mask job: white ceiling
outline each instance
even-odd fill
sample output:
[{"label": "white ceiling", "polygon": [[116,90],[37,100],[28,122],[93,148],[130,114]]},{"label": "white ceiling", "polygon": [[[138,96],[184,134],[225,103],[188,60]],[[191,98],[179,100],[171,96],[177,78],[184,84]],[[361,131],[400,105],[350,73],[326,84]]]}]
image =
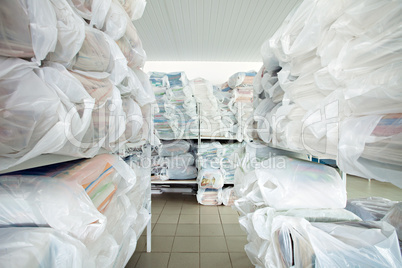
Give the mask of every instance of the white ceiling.
[{"label": "white ceiling", "polygon": [[290,11],[303,0],[147,0],[147,5],[142,18],[134,22],[141,39],[149,61],[216,61],[261,62],[260,49],[263,42],[273,35]]}]

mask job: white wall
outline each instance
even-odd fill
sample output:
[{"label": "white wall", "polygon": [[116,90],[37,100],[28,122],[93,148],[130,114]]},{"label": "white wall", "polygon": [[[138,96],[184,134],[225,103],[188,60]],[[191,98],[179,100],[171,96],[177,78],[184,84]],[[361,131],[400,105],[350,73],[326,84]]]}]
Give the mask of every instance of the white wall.
[{"label": "white wall", "polygon": [[214,62],[210,61],[206,62],[196,61],[147,61],[144,67],[144,71],[147,72],[153,71],[158,72],[174,72],[181,71],[185,72],[189,80],[201,77],[207,80],[216,85],[220,85],[227,81],[229,77],[235,73],[240,72],[244,72],[252,70],[258,71],[262,65],[262,61],[260,62]]}]

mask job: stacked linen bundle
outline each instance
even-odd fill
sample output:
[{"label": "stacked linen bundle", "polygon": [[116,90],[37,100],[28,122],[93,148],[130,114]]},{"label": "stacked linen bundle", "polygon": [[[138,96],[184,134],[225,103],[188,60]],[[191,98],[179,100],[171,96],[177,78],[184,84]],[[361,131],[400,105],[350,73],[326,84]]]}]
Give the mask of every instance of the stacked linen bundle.
[{"label": "stacked linen bundle", "polygon": [[152,162],[153,170],[151,171],[155,176],[156,178],[164,180],[170,179],[171,180],[180,180],[193,179],[197,177],[197,169],[195,166],[195,160],[194,156],[191,151],[191,144],[184,140],[178,140],[176,141],[163,141],[158,150],[158,155],[153,157]]},{"label": "stacked linen bundle", "polygon": [[233,91],[228,87],[223,88],[214,86],[214,94],[218,102],[219,107],[222,120],[221,135],[226,138],[235,139],[237,134],[239,130],[239,127],[234,107]]},{"label": "stacked linen bundle", "polygon": [[222,116],[220,112],[218,101],[214,94],[214,88],[212,84],[208,81],[202,78],[197,78],[190,81],[190,87],[192,88],[194,96],[197,102],[200,106],[200,132],[201,136],[208,137],[221,137],[225,134],[221,132],[225,130],[222,125]]},{"label": "stacked linen bundle", "polygon": [[241,149],[243,145],[242,143],[230,143],[210,142],[206,142],[201,144],[197,151],[198,159],[198,164],[200,168],[207,168],[220,169],[223,174],[224,178],[224,183],[229,184],[234,182],[234,177],[235,171],[237,167],[237,161],[241,159],[238,154]]},{"label": "stacked linen bundle", "polygon": [[197,177],[198,185],[197,200],[200,204],[205,205],[221,205],[222,203],[220,196],[222,192],[222,188],[224,185],[224,181],[222,172],[218,169],[207,168],[205,169],[200,169]]},{"label": "stacked linen bundle", "polygon": [[233,105],[232,109],[236,117],[237,122],[240,126],[241,130],[237,132],[237,138],[239,141],[244,140],[248,141],[252,139],[252,135],[251,135],[253,127],[252,128],[253,118],[253,80],[257,73],[252,71],[250,72],[239,72],[232,75],[227,82],[228,86],[232,89],[233,99]]},{"label": "stacked linen bundle", "polygon": [[[2,126],[8,126],[0,133],[0,158],[2,158],[0,169],[4,170],[41,154],[50,153],[81,157],[94,157],[102,148],[115,153],[122,148],[125,143],[148,139],[149,126],[150,122],[144,122],[143,115],[150,114],[150,105],[155,99],[147,76],[137,66],[130,69],[127,65],[127,60],[114,39],[122,36],[110,36],[101,30],[116,33],[118,27],[123,27],[125,33],[127,27],[132,24],[123,8],[115,1],[80,1],[53,0],[36,2],[32,4],[25,1],[8,3],[0,7],[2,31],[0,35],[0,63],[3,67],[0,76],[0,86],[4,92],[0,97],[4,114]],[[116,13],[126,20],[126,24],[116,22]],[[24,105],[28,96],[30,105]],[[27,61],[32,57],[32,62]],[[26,125],[28,121],[33,123]]]},{"label": "stacked linen bundle", "polygon": [[400,187],[402,158],[397,149],[401,142],[401,133],[399,125],[402,99],[398,91],[401,85],[400,72],[401,46],[399,41],[402,36],[400,13],[402,9],[402,4],[397,1],[382,1],[364,0],[356,2],[350,1],[339,2],[335,7],[327,0],[314,1],[306,0],[290,14],[273,37],[265,42],[261,48],[263,65],[254,82],[255,95],[262,99],[270,99],[276,106],[262,104],[266,109],[263,116],[259,118],[269,131],[258,134],[263,140],[271,142],[275,145],[300,151],[307,151],[311,154],[319,156],[329,155],[338,158],[338,165],[345,172],[369,178],[388,181]]},{"label": "stacked linen bundle", "polygon": [[[67,162],[61,165],[55,165],[1,176],[0,181],[1,214],[0,225],[5,229],[12,227],[19,227],[23,232],[26,226],[37,230],[38,236],[43,232],[44,238],[47,232],[42,230],[55,230],[55,237],[60,232],[67,234],[69,238],[64,238],[68,244],[76,245],[82,243],[83,247],[82,251],[75,253],[84,256],[89,252],[88,261],[104,267],[113,267],[116,263],[127,262],[135,248],[138,234],[137,226],[144,227],[144,221],[150,219],[148,213],[142,206],[145,197],[141,193],[146,188],[141,181],[136,179],[136,173],[122,160],[116,156],[106,154],[97,156],[92,159]],[[48,244],[41,249],[45,252],[53,248]],[[134,240],[128,248],[125,240]],[[140,218],[146,214],[148,218]]]},{"label": "stacked linen bundle", "polygon": [[159,138],[168,140],[172,139],[193,138],[197,137],[197,118],[196,103],[191,89],[188,85],[188,80],[184,72],[166,73],[150,72],[150,80],[154,88],[155,97],[157,98],[159,112],[154,115],[155,128],[157,131]]}]

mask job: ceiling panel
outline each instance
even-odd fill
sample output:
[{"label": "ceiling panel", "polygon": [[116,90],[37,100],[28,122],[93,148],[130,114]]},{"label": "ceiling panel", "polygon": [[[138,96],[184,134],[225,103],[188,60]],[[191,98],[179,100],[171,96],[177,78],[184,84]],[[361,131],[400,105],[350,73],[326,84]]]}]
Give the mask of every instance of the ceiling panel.
[{"label": "ceiling panel", "polygon": [[167,0],[147,0],[147,5],[142,18],[134,22],[141,39],[149,61],[228,61],[245,62],[261,61],[260,48],[263,42],[273,35],[288,14],[296,5],[300,4],[302,0]]}]

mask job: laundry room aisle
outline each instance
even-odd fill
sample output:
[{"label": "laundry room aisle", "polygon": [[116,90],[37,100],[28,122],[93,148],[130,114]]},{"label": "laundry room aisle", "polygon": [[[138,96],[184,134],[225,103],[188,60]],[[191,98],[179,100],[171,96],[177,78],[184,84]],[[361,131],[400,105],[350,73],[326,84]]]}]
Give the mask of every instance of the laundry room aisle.
[{"label": "laundry room aisle", "polygon": [[152,195],[152,253],[146,253],[146,237],[145,232],[138,241],[136,251],[125,268],[162,268],[166,267],[195,268],[209,268],[213,267],[226,268],[245,268],[254,267],[249,260],[243,248],[247,243],[246,235],[240,227],[237,212],[230,207],[222,206],[203,206],[198,204],[194,195],[185,195],[174,193],[165,193],[158,195]]}]

